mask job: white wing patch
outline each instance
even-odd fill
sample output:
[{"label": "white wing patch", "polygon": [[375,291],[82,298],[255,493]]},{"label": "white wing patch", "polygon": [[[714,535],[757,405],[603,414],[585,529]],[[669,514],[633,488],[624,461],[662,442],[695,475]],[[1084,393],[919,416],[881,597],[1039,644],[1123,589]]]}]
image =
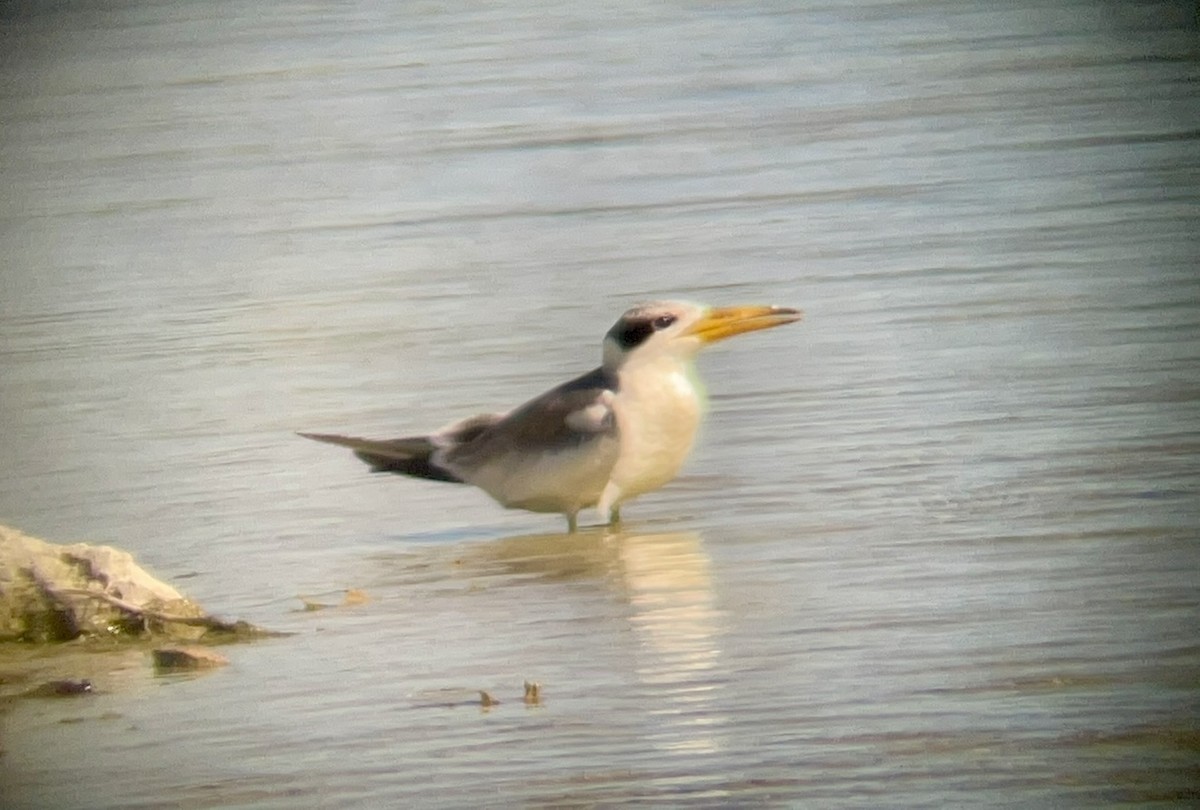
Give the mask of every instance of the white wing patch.
[{"label": "white wing patch", "polygon": [[614,419],[612,406],[613,392],[606,389],[597,397],[596,401],[586,407],[575,410],[567,414],[565,418],[565,424],[573,430],[583,433],[597,433],[606,431],[611,429]]}]

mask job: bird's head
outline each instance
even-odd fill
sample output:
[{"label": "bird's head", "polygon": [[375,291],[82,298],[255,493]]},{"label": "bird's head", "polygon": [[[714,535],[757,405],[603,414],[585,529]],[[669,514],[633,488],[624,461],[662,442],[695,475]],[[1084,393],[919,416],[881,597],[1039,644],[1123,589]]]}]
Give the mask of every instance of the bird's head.
[{"label": "bird's head", "polygon": [[773,306],[740,306],[713,308],[684,302],[656,302],[637,306],[624,313],[607,333],[604,343],[604,367],[614,371],[634,359],[639,362],[660,359],[673,359],[680,362],[688,361],[707,345],[736,335],[794,322],[802,317],[800,310]]}]

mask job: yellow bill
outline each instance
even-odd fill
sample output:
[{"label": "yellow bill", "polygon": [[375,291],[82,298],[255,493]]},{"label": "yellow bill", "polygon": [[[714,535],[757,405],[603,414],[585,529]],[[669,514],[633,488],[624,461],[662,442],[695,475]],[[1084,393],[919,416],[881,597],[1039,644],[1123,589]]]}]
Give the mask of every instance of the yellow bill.
[{"label": "yellow bill", "polygon": [[800,310],[790,308],[773,306],[736,306],[710,309],[699,321],[689,328],[685,334],[695,336],[705,343],[716,342],[740,334],[770,328],[800,320],[804,316]]}]

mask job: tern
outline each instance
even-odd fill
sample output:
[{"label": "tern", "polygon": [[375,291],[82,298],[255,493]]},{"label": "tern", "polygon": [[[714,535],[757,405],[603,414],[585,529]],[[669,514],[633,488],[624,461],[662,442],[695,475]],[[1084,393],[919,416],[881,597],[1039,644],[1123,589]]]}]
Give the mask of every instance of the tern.
[{"label": "tern", "polygon": [[682,302],[654,302],[628,309],[604,336],[602,366],[554,388],[507,413],[485,414],[455,422],[429,435],[383,440],[319,433],[299,433],[303,437],[349,448],[374,471],[474,485],[508,508],[565,515],[570,533],[576,530],[580,510],[594,506],[610,526],[619,523],[622,504],[665,485],[677,475],[691,449],[702,414],[704,396],[693,365],[701,348],[733,336],[795,322],[803,316],[799,310],[773,306],[706,307]]}]

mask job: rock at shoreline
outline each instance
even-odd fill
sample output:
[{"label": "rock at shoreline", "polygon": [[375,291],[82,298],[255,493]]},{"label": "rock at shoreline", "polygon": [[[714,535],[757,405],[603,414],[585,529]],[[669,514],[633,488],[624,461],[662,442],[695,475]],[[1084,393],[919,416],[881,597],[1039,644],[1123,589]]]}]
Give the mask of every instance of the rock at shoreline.
[{"label": "rock at shoreline", "polygon": [[208,648],[197,646],[154,649],[152,655],[155,669],[161,672],[172,671],[209,669],[227,665],[230,660]]},{"label": "rock at shoreline", "polygon": [[110,547],[85,544],[54,545],[0,525],[0,641],[61,642],[84,636],[95,637],[161,635],[176,639],[197,640],[210,631],[253,635],[255,629],[243,623],[229,624],[208,616],[200,607],[167,584],[150,575],[136,563],[130,553]]},{"label": "rock at shoreline", "polygon": [[88,680],[60,680],[48,681],[23,693],[25,697],[74,697],[82,695],[90,695],[94,692],[92,683]]}]

